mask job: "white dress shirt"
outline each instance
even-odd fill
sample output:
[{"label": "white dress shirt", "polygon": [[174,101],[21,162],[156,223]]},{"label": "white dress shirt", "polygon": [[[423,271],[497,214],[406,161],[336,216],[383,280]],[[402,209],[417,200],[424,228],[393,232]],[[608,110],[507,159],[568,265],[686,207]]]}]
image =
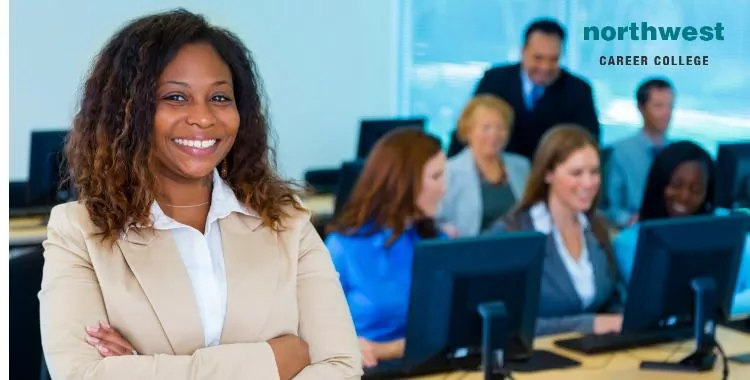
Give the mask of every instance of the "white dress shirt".
[{"label": "white dress shirt", "polygon": [[236,197],[231,189],[219,176],[218,171],[214,170],[212,197],[204,234],[191,227],[176,221],[165,214],[155,201],[151,207],[151,213],[154,223],[154,228],[160,230],[171,230],[177,247],[191,282],[204,332],[204,339],[206,347],[218,345],[221,337],[227,308],[227,284],[220,228],[218,221],[228,216],[233,212],[249,214]]},{"label": "white dress shirt", "polygon": [[588,228],[589,222],[586,216],[582,212],[577,215],[581,227],[580,236],[582,244],[580,258],[576,261],[572,256],[566,247],[558,230],[554,225],[552,218],[545,204],[541,202],[531,207],[530,214],[535,230],[548,235],[552,232],[557,250],[566,269],[570,276],[575,289],[582,303],[583,308],[586,309],[593,301],[596,293],[595,280],[593,269],[585,239],[584,230]]}]

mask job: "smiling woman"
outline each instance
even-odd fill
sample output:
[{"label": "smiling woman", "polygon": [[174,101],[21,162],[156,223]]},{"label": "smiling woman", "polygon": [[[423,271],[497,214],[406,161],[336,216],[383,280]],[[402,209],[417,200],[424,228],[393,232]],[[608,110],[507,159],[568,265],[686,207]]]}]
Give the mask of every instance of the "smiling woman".
[{"label": "smiling woman", "polygon": [[596,334],[619,332],[622,324],[620,295],[618,291],[618,278],[606,223],[596,209],[600,186],[600,155],[596,141],[585,129],[575,125],[558,125],[544,135],[535,154],[526,190],[516,208],[496,223],[488,233],[505,233],[509,231],[536,231],[547,235],[548,242],[540,291],[540,304],[536,328],[537,335],[571,332],[592,333]]},{"label": "smiling woman", "polygon": [[[154,155],[162,175],[161,184],[166,187],[163,196],[171,199],[156,199],[171,209],[198,202],[203,199],[174,199],[175,196],[191,197],[190,192],[168,190],[172,187],[182,187],[183,179],[206,179],[206,183],[212,183],[207,176],[229,152],[235,141],[240,123],[240,118],[233,90],[232,73],[211,44],[202,42],[183,46],[161,74],[157,82],[156,95],[156,109],[153,126]],[[202,232],[204,227],[201,218],[190,225]],[[203,200],[210,194],[204,190]],[[205,185],[196,189],[208,189]]]},{"label": "smiling woman", "polygon": [[638,223],[620,232],[614,242],[615,251],[621,276],[625,281],[629,281],[635,259],[640,227],[640,222],[644,222],[677,217],[690,217],[716,213],[715,198],[716,175],[715,165],[710,155],[701,147],[691,141],[680,141],[671,144],[662,150],[655,158],[650,168],[643,196],[642,206],[638,215]]},{"label": "smiling woman", "polygon": [[45,249],[45,264],[40,300],[42,342],[52,378],[81,379],[168,379],[209,378],[354,379],[361,375],[358,345],[349,311],[329,254],[292,189],[276,173],[258,76],[249,52],[234,34],[210,25],[200,16],[180,10],[137,19],[120,30],[101,51],[85,84],[83,98],[65,149],[72,181],[79,193],[79,201],[56,207],[51,213]]}]

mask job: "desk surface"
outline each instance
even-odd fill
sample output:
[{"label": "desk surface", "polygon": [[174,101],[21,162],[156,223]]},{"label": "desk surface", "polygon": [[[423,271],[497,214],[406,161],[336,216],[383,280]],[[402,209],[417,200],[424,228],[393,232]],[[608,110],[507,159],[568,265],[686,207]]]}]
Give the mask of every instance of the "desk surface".
[{"label": "desk surface", "polygon": [[[10,246],[17,246],[41,244],[46,238],[46,221],[41,217],[26,217],[22,218],[11,218],[9,221],[9,242]],[[323,215],[332,213],[334,206],[334,197],[331,195],[317,195],[303,198],[304,204],[316,215]]]},{"label": "desk surface", "polygon": [[[647,380],[668,379],[672,380],[707,379],[716,380],[721,379],[723,367],[721,358],[717,358],[713,372],[695,373],[661,372],[639,370],[640,361],[665,361],[676,362],[691,353],[695,347],[691,341],[656,346],[631,350],[617,353],[603,354],[592,356],[579,355],[572,352],[560,349],[554,346],[553,341],[562,337],[537,339],[534,344],[536,349],[548,350],[571,358],[581,362],[581,366],[576,368],[532,373],[513,373],[515,380],[539,380],[544,379],[567,380],[598,380],[602,379],[611,380]],[[750,353],[750,335],[719,327],[717,331],[717,339],[728,356]],[[482,380],[483,376],[480,372],[456,372],[448,374],[441,374],[417,378],[421,380]],[[737,380],[750,379],[750,365],[745,365],[729,362],[730,369],[729,379]]]}]

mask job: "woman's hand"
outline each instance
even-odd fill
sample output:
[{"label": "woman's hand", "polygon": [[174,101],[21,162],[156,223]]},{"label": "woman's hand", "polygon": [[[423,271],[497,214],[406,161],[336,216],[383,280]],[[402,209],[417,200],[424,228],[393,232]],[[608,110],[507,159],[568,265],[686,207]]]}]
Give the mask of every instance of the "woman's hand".
[{"label": "woman's hand", "polygon": [[640,214],[636,213],[632,215],[628,222],[628,226],[631,226],[635,224],[639,221],[639,215]]},{"label": "woman's hand", "polygon": [[377,344],[363,338],[359,338],[359,344],[364,366],[365,368],[369,368],[374,367],[378,364],[378,360],[376,352],[376,345]]},{"label": "woman's hand", "polygon": [[443,232],[444,233],[450,238],[455,238],[459,237],[460,233],[457,227],[451,224],[444,224],[440,226],[440,227]]},{"label": "woman's hand", "polygon": [[137,353],[131,344],[115,329],[105,322],[101,322],[97,325],[86,327],[86,342],[97,348],[103,357],[130,355],[137,355]]},{"label": "woman's hand", "polygon": [[623,319],[622,315],[616,314],[599,314],[595,316],[593,329],[595,334],[619,333],[621,330]]},{"label": "woman's hand", "polygon": [[400,339],[382,343],[373,342],[363,338],[359,338],[359,342],[364,366],[368,368],[376,366],[380,360],[390,360],[400,358],[404,356],[405,339]]},{"label": "woman's hand", "polygon": [[272,339],[267,342],[270,346],[273,352],[275,358],[280,379],[285,380],[291,379],[311,363],[308,345],[304,340],[294,335],[284,335],[279,337]]}]

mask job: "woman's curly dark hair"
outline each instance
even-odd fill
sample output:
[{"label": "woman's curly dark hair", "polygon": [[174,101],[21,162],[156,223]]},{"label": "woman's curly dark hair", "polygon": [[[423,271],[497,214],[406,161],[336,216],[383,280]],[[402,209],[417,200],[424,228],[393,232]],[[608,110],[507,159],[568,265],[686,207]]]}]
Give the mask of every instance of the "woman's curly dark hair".
[{"label": "woman's curly dark hair", "polygon": [[226,156],[227,168],[226,180],[240,201],[259,214],[265,224],[275,229],[281,228],[283,217],[287,216],[286,206],[302,209],[291,184],[281,179],[276,172],[275,153],[269,142],[270,131],[262,86],[251,54],[235,34],[211,25],[201,16],[179,9],[137,19],[131,22],[114,35],[96,58],[84,87],[82,99],[66,144],[65,153],[70,172],[70,181],[76,188],[102,238],[114,242],[128,227],[151,226],[150,207],[159,191],[155,173],[156,164],[152,149],[152,131],[156,108],[156,83],[165,67],[185,44],[203,42],[211,44],[230,69],[240,121],[236,142]]}]

